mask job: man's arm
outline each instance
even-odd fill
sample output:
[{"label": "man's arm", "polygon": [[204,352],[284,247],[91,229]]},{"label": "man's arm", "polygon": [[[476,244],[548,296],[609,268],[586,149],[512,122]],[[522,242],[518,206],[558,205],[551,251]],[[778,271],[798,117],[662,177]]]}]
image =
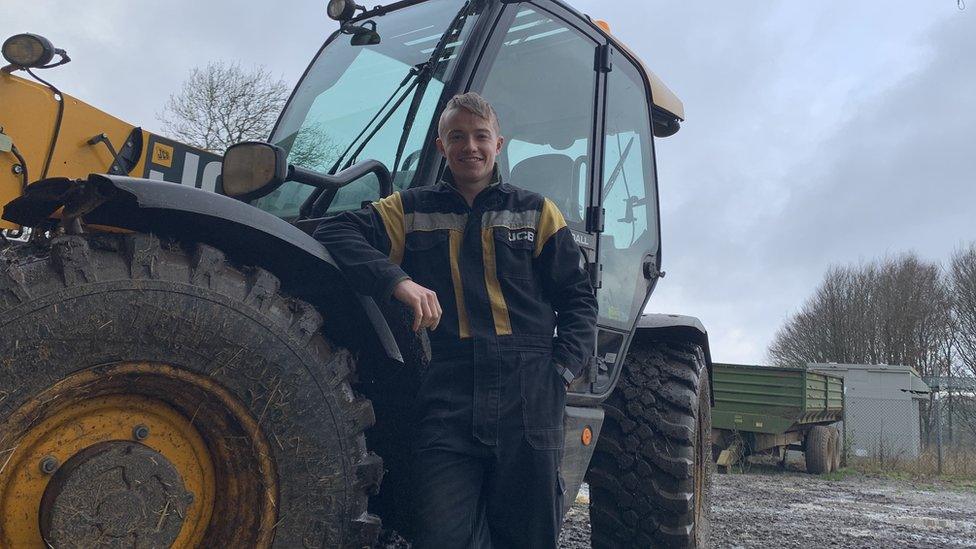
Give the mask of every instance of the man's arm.
[{"label": "man's arm", "polygon": [[593,351],[597,313],[597,302],[588,276],[581,266],[581,253],[562,215],[552,201],[546,199],[537,228],[535,256],[542,276],[544,292],[557,313],[557,334],[553,350],[553,359],[557,365],[567,369],[574,378],[579,376]]},{"label": "man's arm", "polygon": [[324,220],[314,231],[313,236],[327,248],[339,266],[346,278],[356,291],[385,302],[394,297],[414,310],[414,331],[424,327],[436,329],[441,315],[441,310],[435,293],[413,282],[399,266],[403,256],[404,244],[403,206],[398,192],[360,210],[346,212]]},{"label": "man's arm", "polygon": [[312,235],[327,248],[352,286],[360,293],[384,301],[389,300],[396,285],[409,277],[399,266],[403,252],[403,211],[399,193],[394,194],[361,210],[348,211],[322,221]]}]

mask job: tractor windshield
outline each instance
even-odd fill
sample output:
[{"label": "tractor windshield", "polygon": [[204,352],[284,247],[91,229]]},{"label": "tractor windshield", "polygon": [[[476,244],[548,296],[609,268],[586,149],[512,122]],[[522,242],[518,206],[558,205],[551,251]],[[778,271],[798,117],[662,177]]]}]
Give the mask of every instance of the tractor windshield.
[{"label": "tractor windshield", "polygon": [[[424,144],[444,82],[452,72],[458,49],[465,40],[474,22],[476,8],[464,0],[432,0],[353,23],[320,51],[292,96],[270,140],[288,151],[290,163],[326,173],[334,173],[360,160],[375,159],[383,162],[394,176],[394,190],[405,188],[413,179],[416,160]],[[255,206],[284,218],[296,218],[302,205],[313,191],[313,187],[288,181],[273,193],[254,202]],[[339,190],[329,208],[329,212],[358,208],[362,202],[379,198],[378,181],[372,176],[367,176]]]}]

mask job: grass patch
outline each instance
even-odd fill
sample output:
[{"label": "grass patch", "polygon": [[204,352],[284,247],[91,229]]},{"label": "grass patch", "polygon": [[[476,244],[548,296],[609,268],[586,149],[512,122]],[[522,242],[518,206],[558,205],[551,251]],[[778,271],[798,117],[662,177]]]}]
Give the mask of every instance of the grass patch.
[{"label": "grass patch", "polygon": [[844,467],[839,470],[834,471],[818,476],[823,479],[834,481],[840,481],[850,477],[859,475],[860,473],[854,469],[848,467]]},{"label": "grass patch", "polygon": [[936,491],[941,490],[949,490],[970,493],[968,492],[976,493],[976,479],[968,478],[962,478],[951,475],[944,475],[933,479],[926,479],[933,481],[930,483],[926,483],[920,486],[920,487]]},{"label": "grass patch", "polygon": [[939,474],[938,457],[935,449],[927,449],[914,459],[900,458],[888,458],[882,461],[876,458],[849,458],[849,466],[862,473],[904,480],[915,480],[936,478],[943,479],[950,479],[954,482],[972,481],[976,483],[976,449],[947,448],[943,450],[942,469],[942,475]]}]

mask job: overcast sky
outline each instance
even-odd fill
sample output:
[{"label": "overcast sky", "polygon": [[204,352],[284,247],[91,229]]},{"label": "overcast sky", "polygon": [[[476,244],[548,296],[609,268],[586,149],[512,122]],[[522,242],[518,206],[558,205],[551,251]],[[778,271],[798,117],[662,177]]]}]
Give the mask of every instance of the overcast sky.
[{"label": "overcast sky", "polygon": [[[684,101],[687,119],[678,135],[657,142],[666,277],[652,297],[648,310],[697,315],[709,329],[713,358],[719,361],[761,363],[778,326],[811,294],[829,264],[854,263],[911,250],[930,260],[942,261],[959,245],[976,239],[976,5],[961,11],[955,0],[726,2],[677,2],[570,0],[579,10],[606,21]],[[267,66],[292,86],[336,23],[325,16],[325,0],[283,0],[276,2],[94,0],[90,1],[4,0],[0,5],[0,38],[26,31],[42,34],[69,52],[74,61],[44,74],[61,89],[134,124],[159,131],[156,114],[192,68],[216,59]]]}]

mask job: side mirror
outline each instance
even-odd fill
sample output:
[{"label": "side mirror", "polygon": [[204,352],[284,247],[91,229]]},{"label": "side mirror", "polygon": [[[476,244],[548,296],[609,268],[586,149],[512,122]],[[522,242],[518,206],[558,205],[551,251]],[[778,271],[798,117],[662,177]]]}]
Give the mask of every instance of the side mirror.
[{"label": "side mirror", "polygon": [[267,195],[287,180],[288,168],[285,151],[281,148],[266,142],[249,141],[235,144],[228,148],[223,156],[221,177],[224,194],[243,201],[249,201]]},{"label": "side mirror", "polygon": [[312,170],[288,164],[285,149],[269,143],[256,141],[249,141],[235,144],[228,148],[223,156],[221,181],[224,195],[244,201],[250,201],[270,194],[286,181],[293,181],[315,187],[322,191],[339,189],[369,173],[374,173],[378,180],[381,199],[393,193],[391,173],[381,162],[374,160],[367,160],[359,162],[333,175],[324,174]]}]

